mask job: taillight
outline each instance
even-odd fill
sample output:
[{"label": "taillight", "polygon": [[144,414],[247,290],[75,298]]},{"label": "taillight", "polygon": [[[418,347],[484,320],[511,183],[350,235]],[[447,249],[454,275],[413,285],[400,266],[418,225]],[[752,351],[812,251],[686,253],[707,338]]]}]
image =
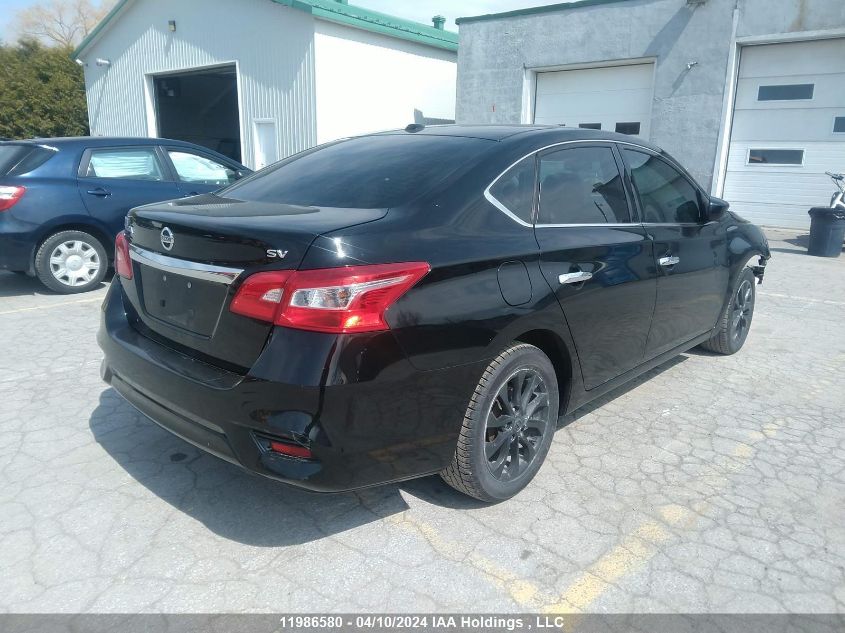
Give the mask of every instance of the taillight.
[{"label": "taillight", "polygon": [[232,312],[264,321],[274,322],[284,293],[284,286],[293,271],[278,271],[274,272],[258,273],[248,277],[240,287],[230,306]]},{"label": "taillight", "polygon": [[230,307],[233,312],[291,328],[336,333],[379,331],[389,329],[384,316],[388,308],[431,270],[429,264],[424,262],[354,266],[339,268],[302,271],[282,271],[257,273],[247,278],[239,289]]},{"label": "taillight", "polygon": [[17,203],[21,199],[27,188],[20,186],[0,186],[0,211],[4,211],[9,209]]},{"label": "taillight", "polygon": [[115,269],[118,275],[130,281],[133,277],[133,270],[129,252],[129,247],[125,232],[122,231],[116,235],[115,246]]}]

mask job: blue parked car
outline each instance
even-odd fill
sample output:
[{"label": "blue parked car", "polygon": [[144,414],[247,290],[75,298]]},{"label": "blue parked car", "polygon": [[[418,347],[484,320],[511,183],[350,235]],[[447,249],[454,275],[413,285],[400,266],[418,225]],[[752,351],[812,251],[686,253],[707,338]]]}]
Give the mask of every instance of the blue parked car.
[{"label": "blue parked car", "polygon": [[104,278],[112,261],[115,235],[122,230],[127,212],[136,206],[209,192],[228,185],[251,172],[244,166],[220,154],[200,146],[181,141],[153,138],[74,137],[0,142],[0,268],[36,276],[48,288],[61,293],[79,293],[95,288]]}]

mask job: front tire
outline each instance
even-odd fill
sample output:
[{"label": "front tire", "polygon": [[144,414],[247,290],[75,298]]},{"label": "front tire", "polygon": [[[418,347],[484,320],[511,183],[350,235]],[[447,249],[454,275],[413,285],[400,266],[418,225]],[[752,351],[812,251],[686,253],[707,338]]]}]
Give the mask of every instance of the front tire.
[{"label": "front tire", "polygon": [[477,499],[488,502],[502,501],[515,495],[533,479],[545,459],[552,441],[558,419],[559,387],[552,363],[541,350],[529,344],[516,344],[502,352],[487,367],[469,402],[453,460],[440,476],[453,488]]},{"label": "front tire", "polygon": [[48,288],[58,293],[66,294],[86,292],[99,285],[105,277],[108,269],[108,256],[101,242],[91,234],[81,231],[60,231],[48,237],[41,245],[36,254],[35,261],[35,268],[38,279]]},{"label": "front tire", "polygon": [[737,352],[742,348],[750,330],[756,298],[756,279],[751,268],[744,268],[740,274],[735,287],[725,309],[720,318],[712,338],[700,346],[709,351],[724,355],[731,355]]}]

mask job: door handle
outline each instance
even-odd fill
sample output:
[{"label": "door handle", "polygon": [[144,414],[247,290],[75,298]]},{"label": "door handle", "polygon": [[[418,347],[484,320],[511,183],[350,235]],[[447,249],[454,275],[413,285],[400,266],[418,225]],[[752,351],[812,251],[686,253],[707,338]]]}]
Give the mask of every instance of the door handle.
[{"label": "door handle", "polygon": [[661,257],[658,261],[659,265],[663,267],[670,267],[675,265],[679,263],[680,261],[679,257],[675,256],[667,256],[665,257]]},{"label": "door handle", "polygon": [[559,275],[559,282],[562,284],[572,284],[584,282],[592,278],[592,273],[585,271],[579,271],[577,272],[567,273]]},{"label": "door handle", "polygon": [[99,197],[107,197],[111,196],[111,192],[101,187],[94,188],[96,189],[87,190],[87,194]]}]

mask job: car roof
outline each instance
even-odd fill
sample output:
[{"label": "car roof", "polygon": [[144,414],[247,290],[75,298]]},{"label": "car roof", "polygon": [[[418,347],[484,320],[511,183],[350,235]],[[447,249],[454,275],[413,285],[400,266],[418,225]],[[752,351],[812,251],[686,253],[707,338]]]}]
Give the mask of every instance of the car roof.
[{"label": "car roof", "polygon": [[467,137],[503,142],[519,137],[520,142],[528,137],[537,142],[552,144],[573,140],[586,141],[592,140],[631,143],[651,149],[656,152],[662,152],[661,148],[641,138],[618,133],[591,129],[566,127],[558,125],[507,124],[503,125],[473,125],[447,124],[430,126],[412,125],[405,129],[382,132],[373,135],[412,135]]}]

